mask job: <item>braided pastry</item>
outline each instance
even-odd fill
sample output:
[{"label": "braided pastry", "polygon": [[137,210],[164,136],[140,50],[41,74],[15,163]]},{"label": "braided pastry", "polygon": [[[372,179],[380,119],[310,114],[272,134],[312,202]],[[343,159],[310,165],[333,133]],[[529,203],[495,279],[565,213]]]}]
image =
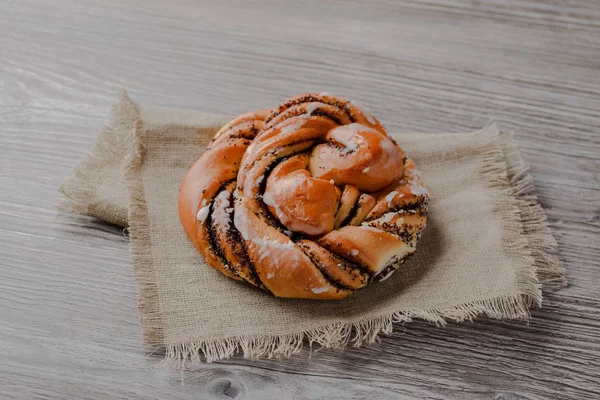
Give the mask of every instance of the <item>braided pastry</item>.
[{"label": "braided pastry", "polygon": [[180,219],[187,234],[210,265],[230,278],[247,282],[280,297],[323,299],[342,299],[373,281],[386,279],[416,250],[416,242],[425,226],[429,197],[414,164],[375,118],[345,99],[323,93],[294,96],[272,110],[262,110],[238,116],[218,131],[203,155],[193,164],[182,183],[178,203]]}]

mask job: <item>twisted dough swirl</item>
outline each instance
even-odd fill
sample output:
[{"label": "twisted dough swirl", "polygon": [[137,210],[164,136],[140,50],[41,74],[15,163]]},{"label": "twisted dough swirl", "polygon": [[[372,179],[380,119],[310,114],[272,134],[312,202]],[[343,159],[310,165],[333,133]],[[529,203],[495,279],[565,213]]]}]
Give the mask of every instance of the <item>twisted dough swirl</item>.
[{"label": "twisted dough swirl", "polygon": [[342,299],[372,281],[385,279],[416,250],[416,242],[425,226],[429,197],[414,164],[375,118],[345,99],[323,93],[301,95],[288,100],[272,110],[262,110],[238,116],[219,130],[203,155],[194,163],[182,183],[178,203],[181,222],[187,234],[210,265],[232,279],[245,281],[280,297],[323,299]]}]

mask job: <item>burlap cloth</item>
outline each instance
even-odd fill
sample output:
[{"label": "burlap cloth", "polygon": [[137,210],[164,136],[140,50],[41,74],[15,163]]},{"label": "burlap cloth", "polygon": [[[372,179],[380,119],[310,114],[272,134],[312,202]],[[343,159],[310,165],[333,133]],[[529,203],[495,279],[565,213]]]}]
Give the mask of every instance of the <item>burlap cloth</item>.
[{"label": "burlap cloth", "polygon": [[528,318],[530,306],[542,304],[541,283],[557,286],[565,282],[563,270],[554,253],[556,245],[547,225],[545,215],[534,194],[532,182],[512,135],[499,133],[493,124],[478,132],[462,134],[397,134],[393,135],[416,163],[431,194],[428,225],[419,243],[417,254],[388,280],[365,288],[343,301],[320,301],[280,299],[228,278],[207,266],[180,226],[177,211],[178,190],[184,174],[214,134],[230,117],[137,105],[123,92],[113,105],[108,122],[100,132],[95,146],[61,188],[70,209],[129,228],[135,275],[139,288],[139,314],[145,342],[150,350],[164,349],[166,361],[211,361],[230,357],[239,351],[249,358],[287,356],[300,351],[304,340],[327,347],[337,347],[374,341],[380,333],[390,333],[394,323],[419,318],[444,326],[447,320],[461,322],[481,314],[500,319]]}]

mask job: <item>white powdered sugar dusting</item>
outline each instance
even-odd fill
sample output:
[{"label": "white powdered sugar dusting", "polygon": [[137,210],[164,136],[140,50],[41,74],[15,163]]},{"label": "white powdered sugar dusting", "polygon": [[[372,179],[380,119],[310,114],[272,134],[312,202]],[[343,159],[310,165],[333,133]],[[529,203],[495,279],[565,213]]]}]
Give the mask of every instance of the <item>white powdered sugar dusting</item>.
[{"label": "white powdered sugar dusting", "polygon": [[357,143],[350,140],[341,139],[337,139],[337,141],[344,145],[345,148],[343,149],[342,153],[345,154],[355,151],[359,148]]},{"label": "white powdered sugar dusting", "polygon": [[380,283],[388,279],[395,271],[395,269],[392,269],[385,275],[379,278],[378,277]]},{"label": "white powdered sugar dusting", "polygon": [[[250,240],[250,233],[248,227],[249,222],[246,216],[241,212],[234,213],[234,224],[244,239],[249,240],[257,246],[259,247],[260,260],[261,262],[267,257],[271,255],[277,256],[277,252],[283,250],[295,249],[295,245],[290,239],[284,243],[279,242],[275,240],[271,240],[267,238],[255,237]],[[275,257],[275,263],[278,268],[279,261],[277,257]]]},{"label": "white powdered sugar dusting", "polygon": [[368,230],[366,231],[379,232],[377,233],[382,232],[381,230],[376,228],[376,227],[371,226],[365,223],[364,222],[361,226],[361,229]]},{"label": "white powdered sugar dusting", "polygon": [[299,121],[285,127],[280,130],[280,135],[283,135],[295,132],[297,130],[303,126],[304,125],[304,121]]},{"label": "white powdered sugar dusting", "polygon": [[365,168],[361,171],[364,173],[368,173],[370,171],[370,167],[366,167],[368,168]]},{"label": "white powdered sugar dusting", "polygon": [[202,223],[204,223],[209,214],[210,206],[203,206],[198,212],[196,216],[197,220],[198,220]]},{"label": "white powdered sugar dusting", "polygon": [[[389,205],[391,201],[395,198],[397,194],[400,194],[396,191],[393,191],[386,195],[385,199]],[[402,197],[401,195],[400,197]]]},{"label": "white powdered sugar dusting", "polygon": [[359,253],[360,252],[356,249],[353,249],[351,252],[351,253],[353,256],[357,256]]},{"label": "white powdered sugar dusting", "polygon": [[368,122],[372,124],[372,125],[376,125],[376,121],[373,115],[369,113],[365,113],[363,112]]},{"label": "white powdered sugar dusting", "polygon": [[229,198],[229,192],[225,190],[224,190],[220,192],[216,198],[220,201],[224,202],[226,208],[229,207],[230,203]]},{"label": "white powdered sugar dusting", "polygon": [[219,225],[224,225],[229,229],[231,219],[230,217],[230,213],[233,209],[230,207],[229,192],[225,191],[220,192],[216,199],[222,203],[223,201],[224,209],[219,208],[214,214],[214,221]]},{"label": "white powdered sugar dusting", "polygon": [[362,106],[358,104],[353,101],[350,102],[361,112],[370,124],[375,125],[376,125],[376,121],[371,113],[367,112]]},{"label": "white powdered sugar dusting", "polygon": [[[285,243],[281,243],[277,241],[261,238],[252,238],[252,242],[259,246],[277,250],[282,250],[293,249],[296,247],[292,241],[288,241]],[[265,250],[265,252],[270,251],[271,250]]]},{"label": "white powdered sugar dusting", "polygon": [[421,176],[419,171],[415,169],[413,169],[411,174],[412,179],[416,179],[421,180]]},{"label": "white powdered sugar dusting", "polygon": [[386,223],[390,222],[396,214],[396,213],[391,212],[383,215],[383,222]]},{"label": "white powdered sugar dusting", "polygon": [[356,139],[360,139],[360,137],[356,137],[357,133],[361,130],[361,125],[357,123],[353,123],[345,126],[346,129],[350,131],[351,135],[350,136],[342,135],[336,135],[333,139],[344,146],[343,154],[346,154],[350,152],[358,150],[359,144]]},{"label": "white powdered sugar dusting", "polygon": [[424,196],[429,194],[428,190],[425,187],[418,185],[414,186],[410,186],[411,193],[416,196]]},{"label": "white powdered sugar dusting", "polygon": [[265,204],[269,206],[275,207],[276,205],[276,203],[271,192],[265,192],[262,198]]},{"label": "white powdered sugar dusting", "polygon": [[325,286],[323,287],[312,287],[311,290],[313,293],[318,294],[323,293],[328,291],[329,289],[329,288]]},{"label": "white powdered sugar dusting", "polygon": [[268,278],[266,279],[272,279],[275,275],[276,274],[272,272],[268,272],[266,277]]},{"label": "white powdered sugar dusting", "polygon": [[237,212],[234,215],[234,224],[236,228],[240,233],[242,235],[243,239],[247,240],[249,239],[248,222],[247,218],[243,213]]},{"label": "white powdered sugar dusting", "polygon": [[309,225],[303,221],[298,219],[299,220],[289,220],[286,222],[293,231],[301,231],[309,235],[318,235],[323,233],[325,229],[326,224],[326,220],[322,219],[319,220],[319,224],[315,226]]},{"label": "white powdered sugar dusting", "polygon": [[262,182],[263,181],[265,176],[263,175],[261,175],[256,181],[255,186],[258,187],[259,187]]},{"label": "white powdered sugar dusting", "polygon": [[290,223],[290,221],[286,214],[285,215],[279,205],[275,200],[272,193],[270,192],[265,192],[262,197],[263,201],[266,205],[271,207],[274,208],[276,216],[280,221],[282,224],[286,225]]},{"label": "white powdered sugar dusting", "polygon": [[260,254],[260,262],[262,262],[265,258],[271,254],[271,251],[269,250],[262,250]]},{"label": "white powdered sugar dusting", "polygon": [[304,117],[310,117],[315,110],[320,105],[317,103],[310,103],[306,108],[306,115],[305,113]]}]

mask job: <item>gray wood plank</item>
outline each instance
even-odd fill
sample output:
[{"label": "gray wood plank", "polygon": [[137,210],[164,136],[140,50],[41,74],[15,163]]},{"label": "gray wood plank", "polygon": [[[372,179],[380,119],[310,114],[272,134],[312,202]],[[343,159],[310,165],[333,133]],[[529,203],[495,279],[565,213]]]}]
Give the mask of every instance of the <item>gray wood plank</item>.
[{"label": "gray wood plank", "polygon": [[[53,1],[25,0],[0,3],[0,283],[0,398],[174,398],[528,398],[600,398],[600,239],[600,4],[596,1],[485,0],[471,3],[456,0],[281,2],[276,1],[218,2],[115,0]],[[379,344],[358,349],[307,351],[289,360],[250,361],[239,358],[175,373],[156,366],[160,358],[142,353],[136,313],[136,291],[126,241],[120,229],[88,219],[66,218],[56,214],[57,188],[91,144],[114,96],[124,86],[138,102],[232,114],[275,104],[289,95],[312,90],[338,93],[366,104],[391,130],[420,132],[477,130],[492,117],[502,128],[515,130],[560,246],[571,286],[545,296],[544,308],[534,311],[530,323],[484,320],[441,328],[418,322],[399,327]]]}]

